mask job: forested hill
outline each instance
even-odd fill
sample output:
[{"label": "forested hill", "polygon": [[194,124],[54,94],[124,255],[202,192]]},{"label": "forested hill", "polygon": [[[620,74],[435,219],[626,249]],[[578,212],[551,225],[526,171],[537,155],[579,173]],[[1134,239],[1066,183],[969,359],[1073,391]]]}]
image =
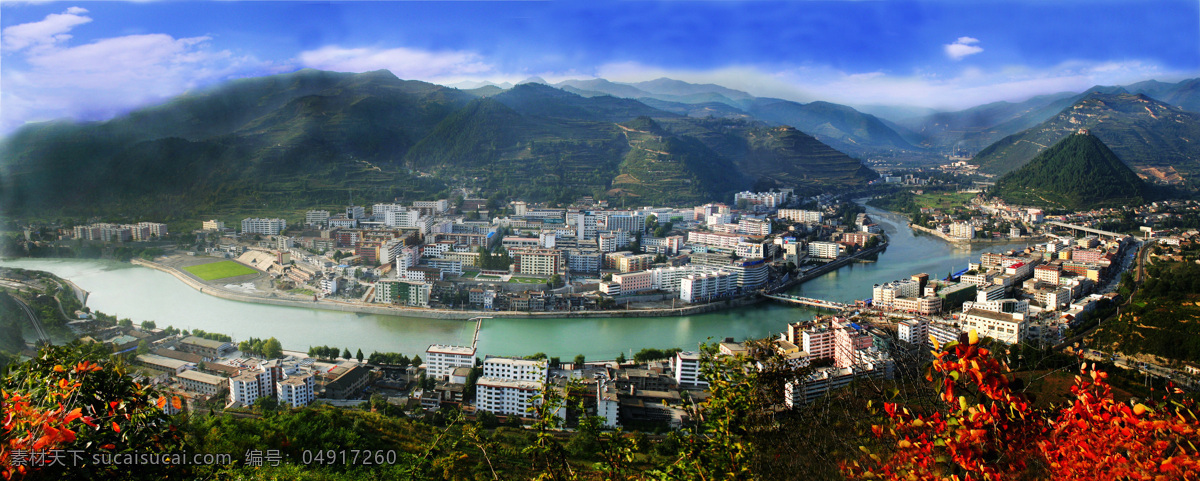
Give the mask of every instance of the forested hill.
[{"label": "forested hill", "polygon": [[1139,205],[1144,203],[1145,183],[1095,136],[1085,132],[1071,135],[1044,151],[1023,167],[1004,176],[997,181],[993,193],[1011,203],[1022,205],[1036,205],[1083,210],[1101,206],[1122,205]]},{"label": "forested hill", "polygon": [[1098,137],[1122,160],[1136,171],[1155,177],[1166,179],[1176,172],[1186,175],[1200,172],[1200,115],[1161,102],[1142,94],[1114,94],[1092,93],[1037,126],[1004,138],[978,153],[973,160],[983,172],[1002,174],[1016,170],[1035,157],[1038,153],[1081,128],[1085,128]]},{"label": "forested hill", "polygon": [[[522,84],[502,92],[486,90],[467,91],[398,78],[386,71],[350,74],[305,70],[294,73],[235,81],[104,122],[84,123],[57,122],[27,125],[0,143],[0,203],[6,214],[74,217],[117,213],[168,221],[235,212],[266,212],[344,203],[348,195],[371,199],[448,197],[451,187],[476,187],[492,195],[519,197],[534,201],[569,201],[588,194],[600,198],[630,196],[643,203],[673,204],[722,199],[735,191],[756,186],[835,188],[860,185],[876,176],[860,162],[807,136],[804,142],[761,142],[762,123],[746,120],[691,119],[629,99],[601,96],[586,97],[540,84]],[[663,122],[662,148],[645,149],[646,143],[620,124],[641,117]],[[652,182],[665,174],[679,182]]]}]

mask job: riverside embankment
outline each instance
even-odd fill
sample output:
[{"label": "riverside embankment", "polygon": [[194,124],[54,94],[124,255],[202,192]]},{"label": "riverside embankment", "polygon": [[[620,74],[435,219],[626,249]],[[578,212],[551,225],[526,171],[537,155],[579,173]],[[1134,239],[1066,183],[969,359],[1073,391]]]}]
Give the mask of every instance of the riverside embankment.
[{"label": "riverside embankment", "polygon": [[461,320],[484,316],[493,317],[528,318],[622,318],[645,317],[672,317],[693,315],[756,304],[764,300],[756,296],[742,299],[676,308],[633,308],[610,310],[538,312],[516,311],[474,311],[391,306],[324,299],[314,300],[306,296],[282,296],[276,293],[248,294],[225,289],[220,286],[207,283],[180,269],[141,259],[133,259],[131,263],[170,274],[188,286],[204,294],[233,301],[343,312],[452,320]]}]

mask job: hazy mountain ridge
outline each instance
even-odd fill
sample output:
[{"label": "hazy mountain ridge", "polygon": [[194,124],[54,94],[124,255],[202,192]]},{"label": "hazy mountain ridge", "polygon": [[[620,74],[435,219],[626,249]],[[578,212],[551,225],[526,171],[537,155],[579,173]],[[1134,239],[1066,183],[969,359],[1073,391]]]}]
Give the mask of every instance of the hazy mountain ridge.
[{"label": "hazy mountain ridge", "polygon": [[[486,86],[476,92],[399,79],[387,71],[347,74],[308,71],[234,82],[103,122],[78,124],[63,122],[25,126],[0,145],[3,205],[12,212],[48,211],[74,215],[103,213],[115,208],[151,213],[159,217],[250,207],[256,209],[332,202],[356,191],[372,197],[424,198],[448,194],[448,186],[466,186],[531,200],[571,201],[581,195],[629,194],[659,204],[725,199],[732,191],[749,188],[771,172],[758,168],[753,175],[739,171],[744,159],[730,155],[750,150],[717,152],[702,140],[706,124],[632,100],[604,95],[588,98],[530,81],[502,91]],[[858,161],[839,152],[827,156],[831,178],[818,169],[794,178],[800,183],[823,187],[859,185],[875,176]],[[670,121],[679,134],[667,129],[653,157],[633,147],[619,124],[641,117]],[[778,171],[807,170],[804,154],[780,152]],[[758,127],[746,121],[722,134],[737,138]],[[652,182],[663,166],[674,170],[667,175],[679,182]],[[636,189],[617,180],[642,179]],[[803,147],[832,151],[818,142]]]},{"label": "hazy mountain ridge", "polygon": [[972,161],[980,166],[981,171],[996,174],[1003,174],[1018,169],[1046,148],[1082,128],[1088,129],[1128,165],[1138,171],[1149,168],[1174,169],[1188,173],[1200,172],[1200,147],[1195,140],[1200,140],[1200,115],[1158,101],[1143,94],[1115,94],[1091,93],[1051,118],[1032,128],[1004,138],[979,152]]}]

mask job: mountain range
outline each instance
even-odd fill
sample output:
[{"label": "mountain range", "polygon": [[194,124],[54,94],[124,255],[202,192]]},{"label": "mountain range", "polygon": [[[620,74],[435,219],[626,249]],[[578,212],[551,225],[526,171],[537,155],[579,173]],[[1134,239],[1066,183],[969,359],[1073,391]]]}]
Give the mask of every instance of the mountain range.
[{"label": "mountain range", "polygon": [[14,213],[71,214],[117,211],[189,216],[198,212],[274,210],[340,204],[352,193],[375,198],[428,198],[463,188],[538,201],[565,202],[586,194],[640,203],[676,204],[725,199],[737,189],[782,187],[823,190],[858,186],[877,176],[857,158],[912,165],[944,163],[947,154],[972,155],[983,173],[1001,175],[1015,170],[1076,129],[1086,127],[1145,178],[1161,183],[1186,183],[1200,168],[1200,115],[1188,110],[1200,107],[1200,78],[1171,84],[1157,81],[1040,96],[1019,103],[999,102],[960,111],[901,117],[912,109],[876,107],[871,110],[893,116],[887,120],[844,105],[765,98],[714,84],[693,84],[667,78],[626,84],[600,79],[563,81],[552,85],[537,77],[513,85],[476,83],[454,88],[397,78],[387,70],[355,74],[303,70],[293,73],[234,81],[104,122],[79,123],[63,121],[27,125],[0,142],[0,205]]},{"label": "mountain range", "polygon": [[1181,179],[1180,175],[1200,174],[1200,115],[1156,100],[1144,94],[1117,93],[1113,94],[1092,92],[1047,120],[1033,127],[1003,138],[978,153],[973,160],[982,172],[1002,174],[1015,170],[1031,160],[1041,151],[1082,128],[1087,129],[1102,141],[1128,165],[1149,178],[1168,183]]},{"label": "mountain range", "polygon": [[485,86],[469,91],[401,79],[386,71],[350,74],[306,70],[288,74],[241,80],[103,122],[87,123],[56,122],[25,126],[0,144],[0,201],[10,213],[50,215],[95,214],[116,211],[162,218],[212,212],[291,209],[343,203],[349,193],[377,199],[447,197],[455,187],[477,188],[483,192],[537,201],[568,202],[582,195],[628,199],[641,204],[677,204],[726,199],[735,191],[751,188],[787,187],[816,189],[860,186],[877,175],[859,161],[797,130],[744,119],[690,118],[628,99],[605,96],[586,97],[535,82],[525,82],[498,92]]}]

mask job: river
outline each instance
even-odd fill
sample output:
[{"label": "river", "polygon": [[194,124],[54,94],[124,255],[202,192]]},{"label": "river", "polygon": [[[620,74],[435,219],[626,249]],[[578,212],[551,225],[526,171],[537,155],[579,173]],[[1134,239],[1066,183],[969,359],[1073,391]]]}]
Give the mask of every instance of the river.
[{"label": "river", "polygon": [[[304,351],[311,345],[328,345],[364,351],[422,353],[428,345],[438,343],[469,344],[475,323],[460,321],[359,314],[266,305],[230,301],[202,294],[163,272],[114,261],[75,259],[0,259],[0,266],[47,271],[71,280],[90,293],[88,307],[137,322],[153,319],[158,325],[225,333],[237,339],[277,337],[286,349]],[[627,354],[645,347],[693,349],[705,339],[764,337],[783,331],[788,322],[812,318],[816,311],[769,302],[749,307],[683,317],[575,319],[485,319],[478,346],[480,355],[526,355],[539,352],[568,359],[583,353],[589,360],[611,359],[624,350]],[[843,302],[871,297],[872,285],[924,272],[937,279],[962,268],[981,253],[1023,248],[1025,244],[985,245],[972,248],[958,247],[908,228],[903,217],[868,206],[868,212],[889,236],[891,244],[875,263],[852,264],[794,288],[792,294]]]}]

